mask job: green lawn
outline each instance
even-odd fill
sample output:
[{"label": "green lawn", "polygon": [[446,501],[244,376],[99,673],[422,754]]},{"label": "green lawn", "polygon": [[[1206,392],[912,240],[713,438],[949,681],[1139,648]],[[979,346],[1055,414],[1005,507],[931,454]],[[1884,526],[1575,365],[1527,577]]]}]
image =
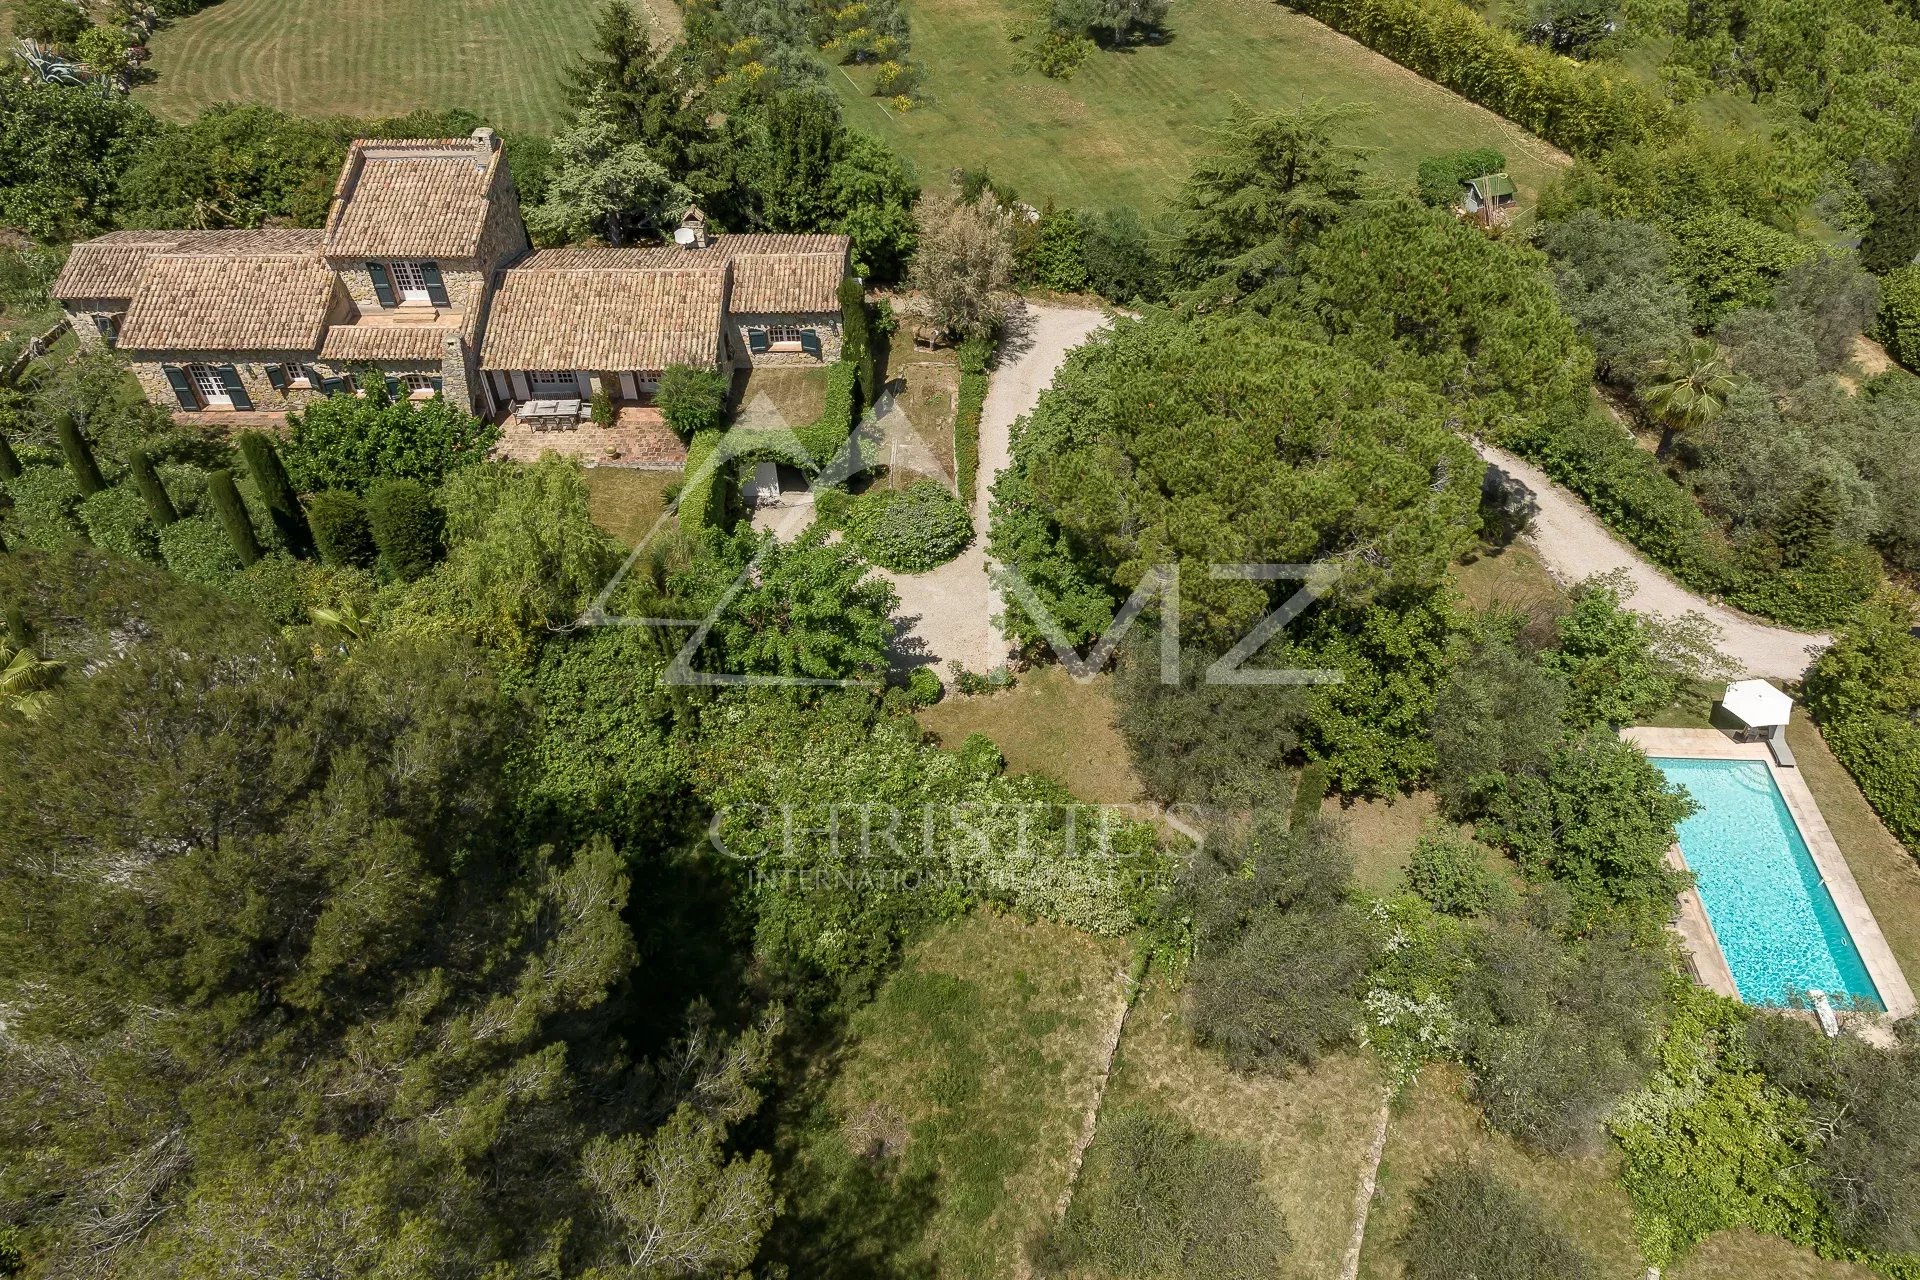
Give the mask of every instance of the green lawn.
[{"label": "green lawn", "polygon": [[1222,122],[1235,93],[1262,107],[1297,105],[1317,99],[1362,105],[1367,114],[1347,127],[1347,140],[1371,149],[1382,173],[1409,178],[1422,156],[1471,146],[1492,145],[1507,154],[1514,178],[1528,201],[1565,163],[1565,157],[1534,137],[1321,25],[1264,0],[1182,0],[1172,11],[1168,44],[1094,55],[1070,81],[1058,81],[1015,69],[1005,27],[1019,0],[921,0],[911,6],[914,57],[928,67],[927,103],[899,116],[865,93],[862,70],[830,72],[855,124],[877,133],[917,162],[924,182],[955,166],[985,167],[1028,202],[1156,209],[1187,174],[1208,130]]},{"label": "green lawn", "polygon": [[[562,71],[586,44],[601,0],[226,0],[160,31],[152,41],[154,83],[140,94],[155,111],[172,118],[186,119],[208,104],[223,101],[260,103],[303,114],[375,117],[424,108],[469,108],[505,129],[552,131],[564,118]],[[671,0],[654,0],[655,23],[677,31],[677,9]]]},{"label": "green lawn", "polygon": [[1062,668],[1051,665],[1023,673],[1013,687],[996,693],[964,697],[950,693],[942,702],[918,713],[916,718],[944,747],[957,748],[970,733],[984,733],[998,744],[1011,772],[1042,773],[1064,784],[1075,797],[1087,803],[1123,804],[1140,799],[1140,784],[1132,769],[1126,742],[1116,725],[1112,675],[1103,673],[1084,683],[1076,681]]}]

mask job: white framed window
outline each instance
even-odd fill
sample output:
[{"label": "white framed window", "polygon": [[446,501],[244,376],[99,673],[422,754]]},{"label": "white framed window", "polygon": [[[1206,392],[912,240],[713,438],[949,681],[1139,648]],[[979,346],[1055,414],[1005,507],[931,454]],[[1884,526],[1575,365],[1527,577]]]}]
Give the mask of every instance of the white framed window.
[{"label": "white framed window", "polygon": [[308,368],[301,363],[285,363],[280,366],[283,375],[289,388],[306,389],[316,385]]},{"label": "white framed window", "polygon": [[771,349],[777,351],[798,351],[802,349],[802,329],[796,325],[772,324],[767,327],[767,335]]},{"label": "white framed window", "polygon": [[578,379],[574,370],[531,370],[526,373],[533,398],[576,398],[580,395]]},{"label": "white framed window", "polygon": [[433,379],[428,375],[420,373],[409,373],[402,375],[401,380],[408,392],[411,399],[430,398],[434,393]]},{"label": "white framed window", "polygon": [[186,366],[186,372],[203,404],[209,407],[231,407],[232,401],[229,393],[217,370],[211,366],[197,363]]},{"label": "white framed window", "polygon": [[430,301],[423,263],[418,261],[395,261],[387,264],[393,287],[401,301]]}]

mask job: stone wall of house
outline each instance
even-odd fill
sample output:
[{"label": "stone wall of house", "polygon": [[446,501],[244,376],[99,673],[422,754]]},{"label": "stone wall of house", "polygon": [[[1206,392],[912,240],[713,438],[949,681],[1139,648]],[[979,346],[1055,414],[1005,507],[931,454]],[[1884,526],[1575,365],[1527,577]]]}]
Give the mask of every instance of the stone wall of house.
[{"label": "stone wall of house", "polygon": [[[770,367],[796,366],[803,367],[830,364],[839,360],[842,352],[841,312],[835,311],[812,313],[730,313],[725,321],[730,363],[737,366]],[[747,335],[748,330],[768,327],[774,325],[789,325],[813,330],[820,339],[821,354],[817,357],[803,351],[772,351],[756,354],[751,351]]]},{"label": "stone wall of house", "polygon": [[127,300],[84,300],[63,303],[63,310],[69,321],[76,340],[82,349],[91,350],[105,347],[106,343],[97,326],[94,316],[124,314],[128,306]]},{"label": "stone wall of house", "polygon": [[180,409],[180,403],[165,372],[165,366],[183,367],[193,363],[234,366],[255,412],[284,412],[299,409],[325,396],[319,386],[278,391],[267,377],[266,366],[277,363],[301,363],[324,377],[361,374],[371,365],[390,375],[417,373],[443,378],[442,395],[457,404],[467,405],[467,376],[462,366],[458,386],[443,364],[431,361],[326,362],[294,352],[281,356],[253,353],[243,359],[225,352],[170,353],[164,361],[141,357],[130,361],[130,369],[149,401],[166,409]]}]

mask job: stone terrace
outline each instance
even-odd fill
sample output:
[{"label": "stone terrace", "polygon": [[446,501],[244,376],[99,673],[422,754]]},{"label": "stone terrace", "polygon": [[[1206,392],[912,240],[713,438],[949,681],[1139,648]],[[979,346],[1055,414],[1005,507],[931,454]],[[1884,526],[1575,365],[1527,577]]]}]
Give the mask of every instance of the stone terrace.
[{"label": "stone terrace", "polygon": [[498,419],[503,435],[492,456],[522,462],[530,462],[549,452],[578,459],[586,466],[615,466],[657,470],[678,470],[686,463],[686,446],[666,424],[659,410],[650,406],[621,406],[615,424],[605,428],[586,421],[573,430],[537,430],[507,414]]}]

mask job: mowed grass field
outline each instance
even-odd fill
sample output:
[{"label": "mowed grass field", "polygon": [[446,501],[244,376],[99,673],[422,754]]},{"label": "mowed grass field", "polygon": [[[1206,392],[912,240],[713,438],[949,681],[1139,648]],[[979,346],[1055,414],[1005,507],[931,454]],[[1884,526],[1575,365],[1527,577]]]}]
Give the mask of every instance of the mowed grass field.
[{"label": "mowed grass field", "polygon": [[[423,108],[469,108],[503,129],[550,133],[565,121],[562,73],[587,44],[601,0],[226,0],[157,33],[152,43],[155,83],[138,91],[150,107],[167,118],[188,119],[205,105],[225,101],[259,103],[307,115],[389,116]],[[678,31],[678,12],[671,0],[647,4],[658,30]]]},{"label": "mowed grass field", "polygon": [[1006,27],[1019,11],[1019,0],[914,0],[910,7],[914,58],[927,66],[926,103],[900,115],[869,94],[865,71],[835,67],[830,74],[854,124],[880,135],[919,166],[923,183],[955,167],[985,168],[1029,203],[1157,210],[1185,177],[1208,132],[1225,120],[1233,94],[1261,107],[1297,106],[1317,99],[1359,105],[1364,114],[1344,127],[1345,140],[1370,149],[1373,165],[1388,177],[1409,178],[1425,155],[1483,145],[1502,150],[1525,200],[1530,201],[1569,161],[1546,143],[1325,27],[1267,0],[1182,0],[1172,7],[1166,44],[1097,53],[1068,81],[1016,69]]}]

